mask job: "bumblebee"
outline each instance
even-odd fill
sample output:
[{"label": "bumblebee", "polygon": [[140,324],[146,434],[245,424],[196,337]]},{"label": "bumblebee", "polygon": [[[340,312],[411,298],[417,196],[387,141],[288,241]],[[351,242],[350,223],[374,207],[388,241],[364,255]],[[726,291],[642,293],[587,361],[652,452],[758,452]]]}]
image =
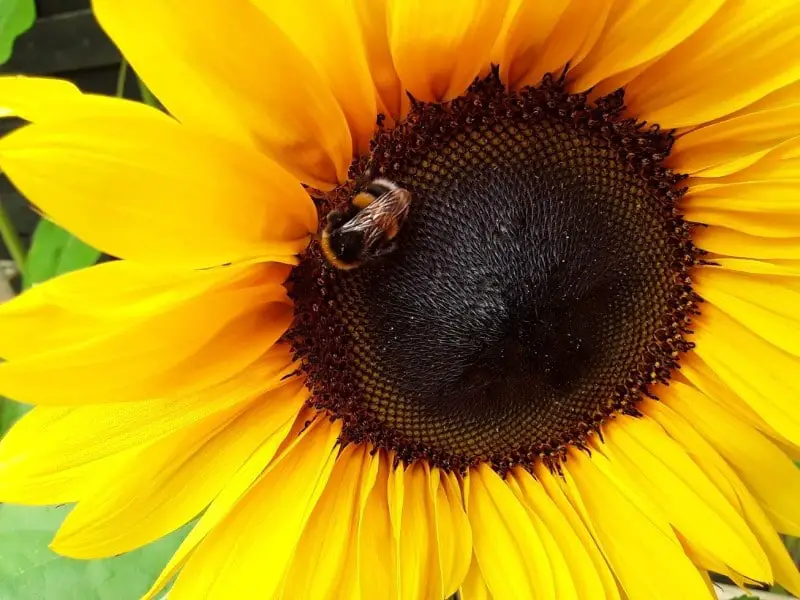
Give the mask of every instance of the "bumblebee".
[{"label": "bumblebee", "polygon": [[327,216],[327,222],[321,237],[321,248],[328,261],[336,268],[347,270],[358,267],[366,262],[385,255],[397,248],[395,239],[409,211],[411,196],[409,191],[386,179],[375,179],[351,200],[346,208],[331,211]]}]

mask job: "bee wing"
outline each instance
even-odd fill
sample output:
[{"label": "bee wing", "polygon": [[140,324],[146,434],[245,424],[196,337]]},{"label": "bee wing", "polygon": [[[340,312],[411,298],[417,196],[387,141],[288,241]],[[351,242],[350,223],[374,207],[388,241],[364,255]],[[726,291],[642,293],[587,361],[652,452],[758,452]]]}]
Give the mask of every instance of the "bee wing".
[{"label": "bee wing", "polygon": [[341,227],[341,231],[362,231],[365,235],[365,246],[369,247],[378,243],[382,240],[391,239],[396,235],[403,220],[407,214],[411,197],[411,193],[404,189],[393,189],[377,198],[367,206],[361,210]]},{"label": "bee wing", "polygon": [[411,193],[404,189],[398,188],[390,191],[377,198],[374,202],[362,210],[360,214],[369,213],[365,217],[370,219],[376,231],[376,237],[380,237],[377,232],[381,232],[389,239],[393,239],[397,233],[408,212],[411,198]]}]

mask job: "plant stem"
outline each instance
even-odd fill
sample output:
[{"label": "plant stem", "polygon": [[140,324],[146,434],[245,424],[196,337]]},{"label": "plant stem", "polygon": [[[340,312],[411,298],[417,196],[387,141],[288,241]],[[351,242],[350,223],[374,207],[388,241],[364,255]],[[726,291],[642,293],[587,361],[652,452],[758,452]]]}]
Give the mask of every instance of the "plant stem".
[{"label": "plant stem", "polygon": [[146,104],[158,108],[160,107],[159,102],[149,89],[140,78],[137,78],[138,83],[142,100]]},{"label": "plant stem", "polygon": [[116,97],[123,97],[126,80],[127,79],[128,65],[127,61],[123,58],[121,62],[118,74],[116,88]]},{"label": "plant stem", "polygon": [[0,204],[0,236],[8,250],[10,255],[15,262],[20,273],[24,273],[26,258],[26,254],[24,246],[18,233],[15,229],[1,201]]}]

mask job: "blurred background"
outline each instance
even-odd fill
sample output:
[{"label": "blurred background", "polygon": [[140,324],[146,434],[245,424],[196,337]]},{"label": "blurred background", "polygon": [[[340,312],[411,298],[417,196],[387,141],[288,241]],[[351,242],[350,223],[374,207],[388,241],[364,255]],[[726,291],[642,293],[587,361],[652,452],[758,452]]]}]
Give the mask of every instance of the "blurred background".
[{"label": "blurred background", "polygon": [[[141,93],[136,76],[125,68],[121,73],[121,54],[97,24],[90,8],[90,0],[0,0],[0,71],[4,74],[23,74],[60,77],[72,81],[84,91],[140,99]],[[37,215],[11,186],[5,176],[0,176],[0,198],[8,218],[24,248],[29,248],[39,220]],[[92,257],[88,250],[83,254],[69,249],[65,261],[87,262]],[[17,120],[6,119],[0,122],[0,135],[20,124]],[[0,249],[0,260],[7,261],[13,258],[5,242]],[[17,290],[22,284],[21,277],[12,280]],[[45,273],[33,272],[32,278],[39,279]]]}]

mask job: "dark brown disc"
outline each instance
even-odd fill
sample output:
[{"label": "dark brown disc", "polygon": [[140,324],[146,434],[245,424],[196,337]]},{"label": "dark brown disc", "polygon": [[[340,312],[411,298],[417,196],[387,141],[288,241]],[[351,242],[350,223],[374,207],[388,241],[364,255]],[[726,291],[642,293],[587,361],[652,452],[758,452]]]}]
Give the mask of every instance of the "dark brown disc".
[{"label": "dark brown disc", "polygon": [[700,257],[691,240],[691,228],[674,209],[682,177],[661,165],[672,145],[672,134],[623,118],[623,93],[619,91],[590,104],[584,95],[567,93],[560,82],[548,76],[539,85],[508,93],[494,73],[473,85],[467,94],[443,105],[414,102],[407,118],[397,128],[381,130],[373,140],[370,155],[353,164],[349,184],[317,198],[321,219],[375,177],[385,177],[412,192],[412,205],[393,252],[345,272],[329,265],[314,242],[288,281],[296,318],[288,337],[308,376],[313,405],[343,420],[343,442],[366,442],[395,451],[400,460],[423,458],[446,469],[459,469],[486,460],[502,473],[513,463],[530,468],[538,458],[557,463],[568,444],[583,445],[587,436],[618,411],[636,414],[636,403],[654,382],[666,381],[689,345],[684,336],[700,299],[692,292],[689,270]]}]

